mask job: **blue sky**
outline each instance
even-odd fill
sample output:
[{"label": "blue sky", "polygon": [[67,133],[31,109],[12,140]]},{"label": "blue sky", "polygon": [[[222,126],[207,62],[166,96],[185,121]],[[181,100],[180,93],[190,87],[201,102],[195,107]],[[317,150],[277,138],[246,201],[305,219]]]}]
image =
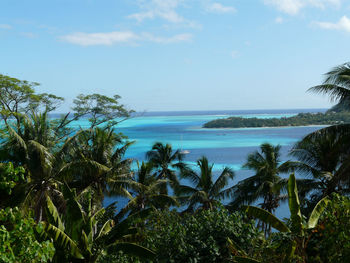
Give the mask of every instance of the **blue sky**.
[{"label": "blue sky", "polygon": [[67,99],[60,111],[67,111],[73,98],[78,94],[95,92],[109,95],[118,94],[122,96],[122,103],[133,109],[141,111],[176,110],[218,110],[304,108],[323,108],[331,105],[326,98],[305,92],[309,87],[321,83],[324,73],[334,66],[350,61],[350,0],[132,0],[2,0],[0,12],[0,73],[41,83],[39,91],[57,94]]}]

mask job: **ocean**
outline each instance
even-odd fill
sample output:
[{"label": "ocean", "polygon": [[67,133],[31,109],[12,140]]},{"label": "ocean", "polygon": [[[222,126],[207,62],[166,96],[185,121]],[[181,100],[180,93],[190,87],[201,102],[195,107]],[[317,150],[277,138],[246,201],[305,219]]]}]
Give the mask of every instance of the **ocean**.
[{"label": "ocean", "polygon": [[[234,169],[236,176],[232,183],[233,184],[254,174],[254,172],[240,168],[246,161],[248,154],[257,150],[262,143],[268,142],[275,145],[281,145],[282,157],[282,161],[289,160],[288,152],[295,143],[306,135],[321,128],[320,126],[294,127],[266,128],[207,129],[202,128],[203,123],[219,118],[226,118],[230,116],[235,116],[265,118],[277,118],[293,116],[301,112],[325,112],[325,109],[292,109],[288,110],[214,111],[161,112],[152,112],[138,113],[129,119],[118,124],[115,128],[116,132],[120,132],[127,136],[131,140],[135,141],[135,144],[128,149],[126,157],[141,161],[145,159],[145,153],[150,150],[154,142],[170,143],[174,149],[181,149],[189,152],[186,156],[185,161],[194,168],[197,159],[202,156],[206,156],[210,162],[215,164],[213,169],[217,175],[224,166],[228,166]],[[289,216],[288,204],[283,204],[276,211],[277,216],[281,218]],[[118,207],[122,207],[126,203],[126,199],[120,198],[106,197],[104,202],[105,206],[114,201],[118,201]],[[78,125],[84,126],[84,121]],[[281,175],[287,178],[288,175]]]}]

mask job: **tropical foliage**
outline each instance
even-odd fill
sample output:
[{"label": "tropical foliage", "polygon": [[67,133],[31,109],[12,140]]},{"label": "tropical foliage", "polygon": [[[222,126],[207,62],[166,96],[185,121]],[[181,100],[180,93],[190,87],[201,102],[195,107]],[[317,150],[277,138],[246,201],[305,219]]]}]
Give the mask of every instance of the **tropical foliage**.
[{"label": "tropical foliage", "polygon": [[155,175],[157,179],[168,179],[167,183],[164,182],[162,185],[161,193],[166,194],[168,193],[168,185],[173,188],[177,187],[179,184],[178,178],[176,175],[176,170],[182,170],[187,167],[182,163],[183,155],[179,150],[173,151],[171,144],[164,144],[157,142],[152,146],[152,150],[146,153],[147,158],[155,170]]},{"label": "tropical foliage", "polygon": [[[132,112],[119,103],[119,95],[110,97],[98,94],[78,95],[73,104],[72,112],[59,117],[51,115],[64,100],[52,94],[38,93],[34,90],[39,84],[0,75],[0,262],[217,262],[347,262],[350,257],[350,200],[350,135],[349,131],[350,67],[349,62],[330,71],[322,85],[310,89],[315,92],[326,94],[338,102],[338,106],[323,114],[303,114],[290,118],[263,120],[234,118],[222,121],[229,125],[258,126],[271,125],[292,125],[319,124],[335,124],[310,134],[295,144],[289,153],[292,160],[282,163],[281,146],[263,143],[257,151],[250,153],[243,167],[252,175],[234,183],[235,172],[226,166],[218,172],[205,156],[198,159],[196,168],[185,164],[183,153],[168,144],[158,142],[154,144],[142,162],[125,157],[129,147],[134,143],[117,131],[118,123],[130,117]],[[281,203],[288,200],[291,218],[281,220],[273,214]],[[104,196],[117,196],[123,201],[106,206]],[[75,125],[78,120],[84,121],[82,127]],[[282,175],[292,173],[288,179]],[[134,169],[135,160],[138,168]]]},{"label": "tropical foliage", "polygon": [[222,200],[227,197],[230,197],[233,191],[234,187],[225,188],[230,182],[234,178],[234,174],[233,170],[228,167],[224,167],[222,171],[219,175],[215,181],[214,179],[213,168],[214,164],[209,164],[207,157],[203,157],[196,162],[200,172],[197,175],[196,171],[188,169],[182,174],[183,177],[189,179],[194,186],[194,187],[187,185],[180,185],[176,190],[180,200],[184,203],[188,203],[188,210],[193,210],[199,206],[200,208],[205,209],[214,209],[220,202]]},{"label": "tropical foliage", "polygon": [[309,198],[304,205],[310,209],[323,197],[335,192],[347,194],[350,190],[350,184],[348,175],[349,171],[348,161],[343,161],[348,158],[348,147],[350,142],[350,138],[348,132],[337,132],[338,127],[334,127],[330,128],[322,129],[307,136],[297,143],[295,144],[290,153],[290,155],[297,159],[299,161],[294,163],[297,171],[301,174],[312,178],[308,183],[310,194]]},{"label": "tropical foliage", "polygon": [[66,262],[74,261],[79,262],[79,258],[83,262],[96,262],[99,256],[107,251],[126,251],[133,254],[152,258],[153,252],[140,246],[135,243],[136,237],[135,229],[131,227],[132,221],[132,216],[117,224],[111,219],[104,218],[105,208],[97,209],[92,203],[92,195],[90,190],[79,197],[86,203],[84,204],[78,202],[76,192],[65,185],[63,191],[65,202],[65,210],[63,214],[59,214],[58,210],[49,197],[47,199],[47,206],[46,210],[47,220],[44,224],[44,228],[43,237],[49,237],[53,240],[56,250],[54,258],[54,262],[62,262],[64,257]]},{"label": "tropical foliage", "polygon": [[[10,162],[8,163],[0,163],[0,209],[10,205],[11,206],[16,206],[20,202],[21,198],[17,198],[21,196],[21,192],[23,191],[23,187],[27,181],[27,179],[25,176],[25,169],[22,167],[16,167]],[[11,199],[10,197],[11,194]]]},{"label": "tropical foliage", "polygon": [[23,216],[18,208],[8,208],[0,210],[0,262],[9,262],[13,263],[20,262],[28,263],[35,262],[47,262],[51,260],[55,252],[53,244],[49,241],[38,241],[36,237],[36,232],[40,232],[43,231],[43,225],[41,224],[36,225],[32,217],[28,216]]},{"label": "tropical foliage", "polygon": [[254,222],[247,219],[246,216],[238,212],[230,213],[222,207],[215,210],[200,210],[195,215],[187,214],[182,217],[174,211],[170,212],[164,211],[154,214],[147,226],[145,235],[148,237],[145,245],[156,252],[156,258],[153,262],[225,262],[231,257],[227,245],[227,237],[229,237],[245,249],[249,250],[252,244],[259,243],[260,235],[258,230],[254,226]]},{"label": "tropical foliage", "polygon": [[318,223],[312,231],[312,232],[307,249],[308,258],[309,262],[344,262],[350,258],[350,223],[349,219],[350,215],[350,198],[336,194],[332,194],[330,197],[330,201],[326,209],[319,219]]},{"label": "tropical foliage", "polygon": [[300,209],[300,205],[296,180],[294,174],[291,174],[288,181],[288,198],[290,213],[291,214],[289,223],[289,227],[273,215],[268,211],[252,206],[248,206],[244,207],[247,214],[256,218],[268,224],[281,232],[285,232],[290,234],[290,238],[285,255],[284,256],[285,260],[291,260],[295,253],[301,260],[301,262],[307,262],[306,245],[307,247],[307,235],[306,231],[309,229],[313,229],[318,223],[320,217],[328,205],[329,199],[326,197],[319,201],[311,213],[308,221],[305,225]]},{"label": "tropical foliage", "polygon": [[[287,197],[285,193],[287,189],[287,180],[279,175],[287,172],[293,168],[293,163],[289,161],[282,163],[280,159],[281,155],[280,150],[281,146],[275,146],[265,143],[260,146],[260,150],[250,154],[246,163],[243,167],[254,171],[255,175],[241,181],[233,187],[233,199],[228,206],[231,209],[236,209],[240,206],[246,204],[250,204],[259,200],[261,200],[260,206],[272,214],[279,206],[281,201],[285,201]],[[271,226],[262,222],[262,228],[266,234],[271,233]]]},{"label": "tropical foliage", "polygon": [[176,198],[172,196],[166,194],[160,193],[163,189],[163,185],[167,183],[167,179],[157,179],[155,174],[153,172],[153,167],[152,163],[148,163],[142,162],[141,166],[139,166],[137,174],[133,181],[129,183],[129,187],[133,196],[129,201],[127,205],[118,213],[118,218],[122,217],[129,212],[133,213],[138,212],[150,207],[163,209],[170,206],[178,206],[179,204]]}]

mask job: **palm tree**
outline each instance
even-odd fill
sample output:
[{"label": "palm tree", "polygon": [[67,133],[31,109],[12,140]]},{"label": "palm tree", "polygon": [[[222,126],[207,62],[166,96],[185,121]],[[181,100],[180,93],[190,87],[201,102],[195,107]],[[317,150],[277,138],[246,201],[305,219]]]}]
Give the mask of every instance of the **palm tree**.
[{"label": "palm tree", "polygon": [[178,206],[178,203],[174,197],[165,194],[161,194],[161,189],[163,184],[167,183],[167,179],[157,179],[153,173],[153,168],[151,163],[144,163],[143,161],[141,165],[138,169],[137,175],[134,179],[129,185],[129,189],[133,197],[128,203],[121,211],[118,215],[118,218],[122,218],[127,212],[133,213],[138,212],[150,207],[158,208],[162,208],[172,206]]},{"label": "palm tree", "polygon": [[46,204],[46,216],[47,220],[44,224],[44,229],[40,233],[43,238],[51,238],[56,249],[54,258],[54,262],[85,262],[89,263],[96,262],[99,256],[105,253],[115,253],[119,251],[129,254],[149,259],[155,256],[153,252],[137,244],[137,236],[132,225],[135,219],[143,219],[151,211],[143,211],[143,213],[134,214],[116,225],[114,220],[105,217],[106,212],[106,208],[97,209],[92,203],[92,195],[91,191],[84,192],[81,196],[77,196],[75,190],[68,187],[65,183],[63,189],[65,201],[65,209],[64,213],[59,213],[57,208],[49,197],[47,197]]},{"label": "palm tree", "polygon": [[3,140],[0,145],[0,160],[4,162],[11,162],[18,166],[23,166],[30,180],[26,186],[25,204],[34,209],[36,221],[41,221],[42,217],[43,208],[46,196],[49,195],[55,199],[60,198],[61,194],[59,190],[60,182],[54,172],[55,160],[54,149],[58,143],[57,137],[53,131],[53,123],[49,120],[46,112],[37,114],[33,112],[29,117],[25,116],[21,118],[22,122],[20,126],[20,130],[13,128],[9,123],[6,127],[6,132]]},{"label": "palm tree", "polygon": [[228,206],[232,208],[236,208],[243,204],[250,204],[262,198],[261,207],[271,213],[279,206],[280,201],[286,199],[286,195],[281,194],[287,189],[287,179],[281,178],[279,174],[288,172],[292,168],[292,163],[288,161],[281,164],[280,153],[281,145],[274,146],[268,143],[265,143],[260,146],[260,151],[257,151],[248,155],[247,163],[243,165],[244,168],[248,168],[255,171],[255,175],[241,181],[235,186],[234,193],[234,199]]},{"label": "palm tree", "polygon": [[[176,170],[182,170],[186,168],[185,164],[182,162],[183,156],[179,150],[173,151],[172,147],[169,143],[165,145],[159,142],[158,142],[153,145],[152,150],[146,153],[146,157],[152,165],[156,171],[155,174],[157,179],[167,179],[170,186],[174,188],[179,185],[178,178],[176,174]],[[161,193],[168,194],[167,183],[163,183]]]},{"label": "palm tree", "polygon": [[[326,160],[326,156],[330,157],[330,155],[326,154],[321,157],[319,153],[318,161],[314,161],[314,168],[317,170],[322,171],[323,179],[327,181],[326,186],[323,183],[323,190],[325,195],[337,190],[342,190],[343,184],[345,184],[345,188],[350,189],[350,179],[349,175],[350,157],[349,151],[350,147],[349,134],[350,136],[350,124],[340,124],[324,128],[308,135],[303,141],[305,143],[310,140],[316,142],[316,139],[323,141],[330,141],[332,138],[336,141],[333,143],[337,148],[330,150],[334,153],[328,165],[325,165]],[[329,96],[331,101],[337,101],[341,109],[350,109],[350,63],[348,62],[334,68],[326,74],[326,77],[323,84],[310,88],[309,91],[323,94]],[[303,159],[302,154],[297,152],[296,155],[299,155]],[[307,160],[306,159],[306,164],[310,165]],[[340,147],[342,143],[344,147]]]},{"label": "palm tree", "polygon": [[[328,196],[325,197],[318,202],[310,214],[307,224],[303,222],[304,220],[300,210],[300,205],[296,179],[294,174],[291,174],[288,181],[288,200],[290,212],[290,228],[288,226],[268,211],[254,206],[245,206],[244,209],[247,214],[256,218],[275,228],[278,231],[291,234],[291,239],[287,245],[289,246],[287,253],[283,253],[284,260],[282,257],[283,262],[290,262],[290,260],[294,254],[298,254],[303,260],[303,262],[307,262],[307,255],[306,251],[308,235],[306,234],[306,230],[315,228],[318,223],[320,217],[327,207],[329,200]],[[260,262],[253,259],[249,258],[245,252],[240,250],[233,242],[229,240],[229,248],[235,255],[239,254],[240,255],[234,258],[239,262]]]},{"label": "palm tree", "polygon": [[322,94],[329,95],[332,101],[338,101],[341,103],[347,104],[348,108],[350,108],[350,62],[341,65],[333,68],[332,70],[325,74],[326,76],[325,80],[324,80],[323,84],[310,88],[309,91]]},{"label": "palm tree", "polygon": [[234,189],[233,187],[225,188],[234,177],[234,171],[228,167],[224,167],[222,171],[216,180],[214,180],[213,168],[214,164],[209,164],[207,157],[202,157],[196,162],[200,170],[199,174],[191,170],[187,170],[182,176],[189,179],[194,185],[194,187],[186,185],[180,185],[175,192],[179,195],[179,199],[188,204],[189,205],[188,210],[193,210],[198,204],[204,209],[213,209],[221,200],[225,198],[230,197]]},{"label": "palm tree", "polygon": [[329,128],[326,130],[322,129],[308,135],[299,142],[295,144],[291,151],[290,155],[296,158],[299,162],[296,166],[298,170],[313,177],[316,192],[314,196],[316,202],[324,196],[331,194],[333,192],[341,192],[345,193],[350,190],[350,179],[347,175],[350,171],[350,167],[347,165],[349,157],[350,134],[348,130],[346,133],[339,131],[338,127],[334,126]]},{"label": "palm tree", "polygon": [[132,175],[130,166],[133,160],[129,159],[123,159],[125,153],[128,148],[133,142],[124,142],[124,137],[120,134],[115,133],[114,129],[108,127],[104,128],[95,127],[94,129],[82,130],[77,133],[74,139],[72,139],[64,161],[65,165],[59,172],[61,176],[66,178],[69,182],[70,186],[74,187],[81,191],[87,188],[93,189],[98,200],[102,201],[105,194],[110,195],[119,195],[131,198],[130,194],[126,189],[128,183],[131,179]]}]

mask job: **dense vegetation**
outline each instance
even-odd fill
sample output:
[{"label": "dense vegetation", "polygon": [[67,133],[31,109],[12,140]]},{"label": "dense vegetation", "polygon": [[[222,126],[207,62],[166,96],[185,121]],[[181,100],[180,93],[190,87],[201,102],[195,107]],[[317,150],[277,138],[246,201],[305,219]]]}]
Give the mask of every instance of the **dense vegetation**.
[{"label": "dense vegetation", "polygon": [[[282,163],[280,156],[280,147],[266,143],[248,156],[244,167],[252,172],[251,176],[235,184],[231,183],[235,176],[235,172],[225,166],[217,175],[213,173],[213,166],[205,156],[197,160],[198,170],[193,170],[183,162],[184,156],[179,150],[174,150],[171,145],[158,142],[146,153],[146,160],[138,164],[138,169],[133,171],[131,164],[135,161],[124,157],[126,151],[133,142],[115,130],[118,126],[118,121],[128,118],[131,112],[118,102],[119,96],[109,97],[97,94],[77,96],[71,112],[57,119],[50,119],[48,114],[57,108],[63,99],[51,94],[39,94],[34,90],[38,84],[0,75],[0,256],[0,262],[252,262],[348,262],[350,257],[350,213],[350,125],[337,118],[336,124],[310,134],[294,145],[290,153],[293,159]],[[323,84],[312,88],[315,92],[327,94],[349,108],[350,88],[348,81],[350,74],[350,64],[344,64],[329,72]],[[116,202],[107,207],[101,206],[105,195],[126,197],[130,201],[122,208]],[[282,202],[288,202],[291,218],[282,220],[273,214]],[[82,118],[89,119],[89,126],[72,129],[71,123]],[[343,116],[333,113],[327,113],[331,116]],[[290,174],[286,180],[282,174]]]},{"label": "dense vegetation", "polygon": [[203,125],[204,128],[229,128],[270,127],[298,126],[319,125],[335,125],[339,124],[350,123],[350,112],[343,111],[337,112],[330,111],[325,113],[300,113],[295,116],[290,117],[274,118],[268,118],[264,119],[253,117],[255,118],[231,117],[223,119],[218,119],[208,122]]}]

